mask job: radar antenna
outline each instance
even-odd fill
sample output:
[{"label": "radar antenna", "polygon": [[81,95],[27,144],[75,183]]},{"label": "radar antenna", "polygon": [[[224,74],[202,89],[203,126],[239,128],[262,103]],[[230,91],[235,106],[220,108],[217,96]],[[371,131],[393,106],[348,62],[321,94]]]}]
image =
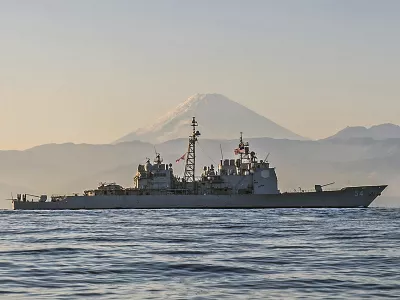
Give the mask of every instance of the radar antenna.
[{"label": "radar antenna", "polygon": [[195,182],[195,161],[196,157],[195,150],[195,146],[197,139],[198,136],[200,136],[200,132],[195,129],[198,125],[198,124],[194,116],[191,123],[192,129],[192,134],[189,138],[189,142],[187,154],[185,167],[184,178],[185,182]]},{"label": "radar antenna", "polygon": [[163,158],[162,160],[160,153],[158,153],[155,146],[154,147],[155,154],[155,158],[154,162],[158,165],[159,165],[163,162]]}]

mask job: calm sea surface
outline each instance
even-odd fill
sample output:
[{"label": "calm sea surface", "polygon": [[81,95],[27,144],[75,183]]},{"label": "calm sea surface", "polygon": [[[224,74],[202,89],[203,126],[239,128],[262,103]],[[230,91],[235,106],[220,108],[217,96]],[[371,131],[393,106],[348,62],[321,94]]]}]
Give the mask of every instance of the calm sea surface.
[{"label": "calm sea surface", "polygon": [[400,298],[400,209],[328,209],[230,210],[127,210],[31,212],[0,210],[0,298],[9,299],[27,298],[32,299],[264,299],[313,299]]}]

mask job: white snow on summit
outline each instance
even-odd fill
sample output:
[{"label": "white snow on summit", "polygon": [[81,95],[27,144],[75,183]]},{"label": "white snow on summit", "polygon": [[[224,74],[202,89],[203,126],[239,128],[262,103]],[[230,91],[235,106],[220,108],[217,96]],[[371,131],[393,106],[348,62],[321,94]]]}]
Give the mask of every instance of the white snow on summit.
[{"label": "white snow on summit", "polygon": [[167,141],[172,139],[189,137],[190,131],[190,125],[192,117],[196,117],[203,138],[222,139],[237,139],[241,130],[247,138],[252,137],[267,137],[285,139],[304,140],[304,138],[286,129],[253,111],[236,102],[235,102],[220,94],[197,94],[192,96],[172,110],[157,120],[153,125],[139,129],[117,140],[116,143],[137,140],[154,143]]}]

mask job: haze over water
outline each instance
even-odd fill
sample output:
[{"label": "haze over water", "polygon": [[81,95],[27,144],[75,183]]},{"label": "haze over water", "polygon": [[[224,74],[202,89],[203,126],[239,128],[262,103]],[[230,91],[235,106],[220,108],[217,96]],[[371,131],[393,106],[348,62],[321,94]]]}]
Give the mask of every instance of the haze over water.
[{"label": "haze over water", "polygon": [[81,299],[85,298],[106,299],[277,299],[362,299],[396,298],[400,297],[400,209],[327,209],[231,210],[159,210],[47,211],[39,212],[17,211],[0,211],[0,297],[8,299]]}]

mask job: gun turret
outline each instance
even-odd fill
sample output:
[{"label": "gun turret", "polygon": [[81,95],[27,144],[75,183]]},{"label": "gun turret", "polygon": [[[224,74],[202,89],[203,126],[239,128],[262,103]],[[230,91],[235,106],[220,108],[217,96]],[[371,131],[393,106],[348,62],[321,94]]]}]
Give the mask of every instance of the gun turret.
[{"label": "gun turret", "polygon": [[321,192],[324,190],[321,188],[331,185],[332,185],[336,182],[332,182],[327,184],[321,185],[315,185],[315,191],[317,192]]}]

